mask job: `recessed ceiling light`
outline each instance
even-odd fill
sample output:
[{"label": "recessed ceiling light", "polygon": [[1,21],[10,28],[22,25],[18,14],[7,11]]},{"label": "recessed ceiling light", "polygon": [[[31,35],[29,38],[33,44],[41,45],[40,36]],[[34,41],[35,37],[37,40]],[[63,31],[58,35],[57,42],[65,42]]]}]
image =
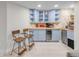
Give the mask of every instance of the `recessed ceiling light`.
[{"label": "recessed ceiling light", "polygon": [[74,4],[72,4],[71,3],[70,8],[74,8]]},{"label": "recessed ceiling light", "polygon": [[57,4],[54,5],[55,9],[56,8],[60,6]]},{"label": "recessed ceiling light", "polygon": [[41,4],[38,4],[37,7],[41,7]]}]

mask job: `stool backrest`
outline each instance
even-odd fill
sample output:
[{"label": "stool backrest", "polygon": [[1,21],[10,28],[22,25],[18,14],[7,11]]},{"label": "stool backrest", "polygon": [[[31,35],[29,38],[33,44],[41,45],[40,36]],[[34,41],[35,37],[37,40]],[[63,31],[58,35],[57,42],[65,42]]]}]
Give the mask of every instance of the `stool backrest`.
[{"label": "stool backrest", "polygon": [[12,31],[12,34],[13,38],[16,38],[16,34],[19,34],[20,32],[20,30],[14,30],[16,31]]},{"label": "stool backrest", "polygon": [[23,32],[28,32],[28,29],[23,29]]},{"label": "stool backrest", "polygon": [[29,34],[27,33],[33,34],[33,30],[31,29],[23,29],[23,32]]}]

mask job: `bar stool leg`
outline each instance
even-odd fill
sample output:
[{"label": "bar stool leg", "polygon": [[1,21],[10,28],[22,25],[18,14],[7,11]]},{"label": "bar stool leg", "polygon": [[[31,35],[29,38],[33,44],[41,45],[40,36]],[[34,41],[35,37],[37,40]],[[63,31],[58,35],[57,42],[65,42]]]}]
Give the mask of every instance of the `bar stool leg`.
[{"label": "bar stool leg", "polygon": [[32,42],[34,43],[33,36],[32,38]]},{"label": "bar stool leg", "polygon": [[18,42],[18,55],[21,55],[19,54],[21,46],[21,42]]},{"label": "bar stool leg", "polygon": [[11,56],[14,50],[14,47],[16,42],[14,42],[13,47],[11,52]]},{"label": "bar stool leg", "polygon": [[33,35],[33,31],[32,34],[32,41],[34,44]]},{"label": "bar stool leg", "polygon": [[24,39],[23,44],[26,50],[26,46],[25,41]]},{"label": "bar stool leg", "polygon": [[28,38],[29,49],[30,51],[30,38]]}]

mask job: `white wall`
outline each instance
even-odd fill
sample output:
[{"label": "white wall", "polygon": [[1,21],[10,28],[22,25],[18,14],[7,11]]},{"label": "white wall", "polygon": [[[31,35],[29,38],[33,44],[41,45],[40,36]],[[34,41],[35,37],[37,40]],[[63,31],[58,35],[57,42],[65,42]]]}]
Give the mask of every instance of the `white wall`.
[{"label": "white wall", "polygon": [[65,27],[70,20],[71,20],[70,17],[71,14],[74,14],[74,10],[70,9],[61,9],[60,14],[60,21],[59,19],[60,25],[61,27]]},{"label": "white wall", "polygon": [[75,22],[74,29],[74,34],[75,46],[75,50],[79,50],[79,2],[76,3],[75,12],[75,19],[74,24]]},{"label": "white wall", "polygon": [[12,4],[8,3],[7,6],[7,46],[8,44],[7,48],[8,50],[7,51],[11,50],[11,49],[13,45],[12,37],[11,32],[14,30],[20,29],[21,31],[25,28],[30,27],[29,13],[29,10],[23,7],[19,6],[15,4]]},{"label": "white wall", "polygon": [[7,20],[6,14],[6,10],[7,12],[6,7],[6,2],[1,2],[0,0],[0,55],[1,57],[4,53],[6,49],[6,29],[7,31],[6,26],[6,20],[7,22],[6,18]]}]

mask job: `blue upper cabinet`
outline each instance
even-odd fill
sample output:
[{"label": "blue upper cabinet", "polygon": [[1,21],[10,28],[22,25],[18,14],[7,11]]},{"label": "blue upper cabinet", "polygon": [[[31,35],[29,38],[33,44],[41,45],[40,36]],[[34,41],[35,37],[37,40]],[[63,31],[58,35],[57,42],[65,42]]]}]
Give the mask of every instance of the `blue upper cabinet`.
[{"label": "blue upper cabinet", "polygon": [[39,22],[43,21],[43,15],[44,17],[43,12],[43,11],[39,11]]},{"label": "blue upper cabinet", "polygon": [[48,20],[48,11],[44,11],[44,21],[47,22]]},{"label": "blue upper cabinet", "polygon": [[39,11],[35,9],[30,9],[30,18],[31,22],[38,22],[39,18],[39,12],[38,14]]},{"label": "blue upper cabinet", "polygon": [[33,22],[54,22],[59,20],[59,18],[60,10],[58,9],[54,9],[49,11],[47,10],[42,10],[30,9],[30,20]]},{"label": "blue upper cabinet", "polygon": [[50,22],[54,22],[59,20],[60,10],[58,9],[54,9],[50,11],[49,14],[49,20]]},{"label": "blue upper cabinet", "polygon": [[44,22],[48,21],[48,11],[39,11],[39,23],[40,21]]},{"label": "blue upper cabinet", "polygon": [[49,22],[55,22],[55,10],[50,10],[49,15]]},{"label": "blue upper cabinet", "polygon": [[39,22],[39,13],[38,12],[40,11],[36,10],[35,11],[35,18],[34,22]]},{"label": "blue upper cabinet", "polygon": [[35,18],[35,14],[33,13],[35,13],[34,9],[30,9],[30,20],[33,22]]},{"label": "blue upper cabinet", "polygon": [[55,12],[55,21],[58,21],[59,19],[60,14],[60,10],[58,9],[56,9]]}]

